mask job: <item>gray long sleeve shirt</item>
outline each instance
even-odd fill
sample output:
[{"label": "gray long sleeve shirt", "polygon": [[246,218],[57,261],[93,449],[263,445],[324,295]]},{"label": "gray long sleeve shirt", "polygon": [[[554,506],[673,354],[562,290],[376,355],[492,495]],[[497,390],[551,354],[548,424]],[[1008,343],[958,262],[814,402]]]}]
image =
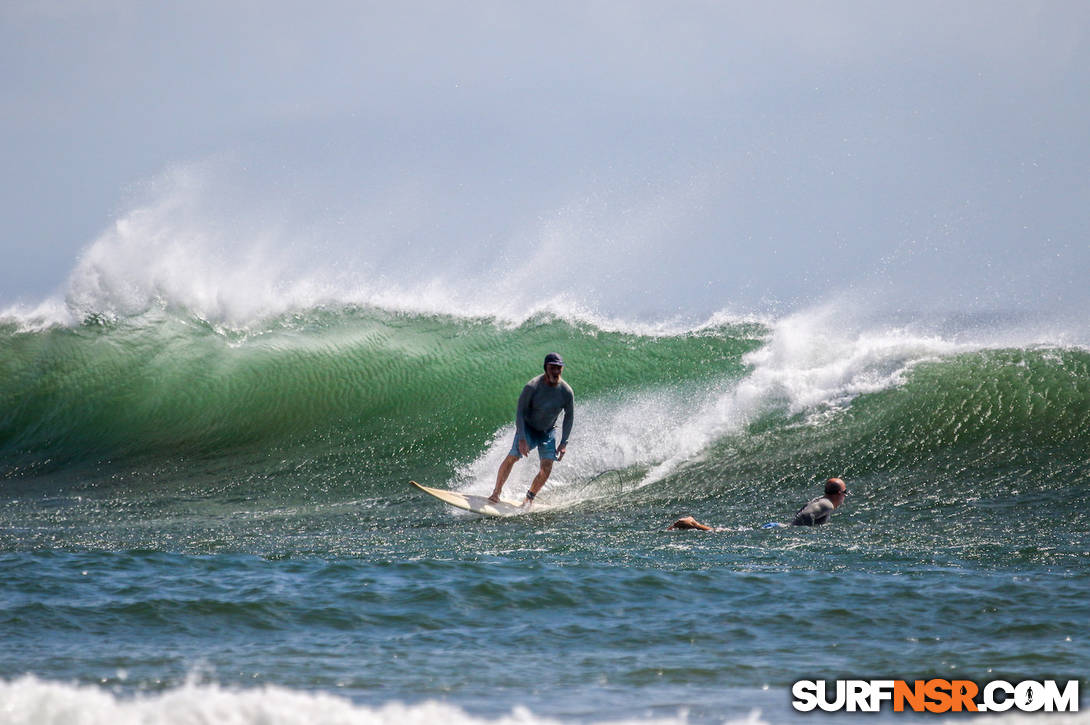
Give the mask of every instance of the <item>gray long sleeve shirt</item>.
[{"label": "gray long sleeve shirt", "polygon": [[562,435],[558,447],[566,446],[574,421],[574,396],[572,388],[564,381],[560,380],[558,386],[551,386],[545,381],[543,373],[529,381],[524,388],[518,400],[516,419],[517,433],[520,438],[525,438],[525,428],[544,433],[554,428],[560,413],[564,412]]}]

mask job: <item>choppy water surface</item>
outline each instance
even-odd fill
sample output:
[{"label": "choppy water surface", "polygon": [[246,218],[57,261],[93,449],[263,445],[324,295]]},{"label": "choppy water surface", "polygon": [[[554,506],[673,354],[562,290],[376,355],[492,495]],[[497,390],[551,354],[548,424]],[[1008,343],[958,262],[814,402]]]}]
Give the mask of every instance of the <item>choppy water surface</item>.
[{"label": "choppy water surface", "polygon": [[[845,338],[832,356],[779,322],[722,322],[662,334],[545,316],[520,323],[347,308],[282,317],[245,330],[224,330],[177,312],[32,329],[11,321],[0,333],[0,637],[0,697],[34,721],[62,721],[66,701],[104,721],[221,707],[251,722],[263,708],[334,720],[463,719],[515,717],[588,721],[659,718],[714,722],[746,718],[756,708],[765,721],[793,720],[789,685],[799,679],[868,678],[1085,679],[1089,660],[1090,354],[1078,346],[986,344],[899,332]],[[502,521],[464,515],[408,489],[408,479],[484,493],[509,443],[514,399],[550,349],[562,350],[577,398],[577,422],[569,453],[545,491],[551,510]],[[759,530],[765,521],[788,519],[832,474],[846,478],[851,494],[829,527]],[[718,527],[716,532],[666,532],[667,524],[687,513]],[[523,461],[508,486],[520,497],[536,466]]]}]

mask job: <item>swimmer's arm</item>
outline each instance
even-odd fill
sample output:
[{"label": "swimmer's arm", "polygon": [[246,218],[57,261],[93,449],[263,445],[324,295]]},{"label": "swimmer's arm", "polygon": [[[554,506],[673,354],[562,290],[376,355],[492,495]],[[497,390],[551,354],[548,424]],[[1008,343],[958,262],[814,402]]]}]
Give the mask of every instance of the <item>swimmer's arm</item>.
[{"label": "swimmer's arm", "polygon": [[669,526],[667,530],[694,529],[705,531],[712,531],[713,528],[699,522],[692,516],[688,516],[679,519]]}]

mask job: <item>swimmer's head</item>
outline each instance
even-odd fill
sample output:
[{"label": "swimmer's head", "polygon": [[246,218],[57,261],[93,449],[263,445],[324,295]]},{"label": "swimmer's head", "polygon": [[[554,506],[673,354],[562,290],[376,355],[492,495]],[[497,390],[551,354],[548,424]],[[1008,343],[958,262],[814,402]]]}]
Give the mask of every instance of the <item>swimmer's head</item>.
[{"label": "swimmer's head", "polygon": [[847,487],[843,480],[839,478],[829,478],[825,484],[824,492],[826,496],[835,495],[847,495]]}]

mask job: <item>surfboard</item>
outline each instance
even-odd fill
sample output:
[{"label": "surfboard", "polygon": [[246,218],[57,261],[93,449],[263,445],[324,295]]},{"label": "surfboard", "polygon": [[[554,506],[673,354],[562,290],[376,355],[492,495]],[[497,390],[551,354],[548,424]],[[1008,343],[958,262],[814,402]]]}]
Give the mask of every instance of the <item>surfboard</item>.
[{"label": "surfboard", "polygon": [[475,513],[488,516],[503,517],[527,513],[528,511],[518,504],[501,499],[499,503],[493,503],[485,496],[463,493],[424,486],[414,481],[410,481],[411,485],[424,492],[452,506]]}]

